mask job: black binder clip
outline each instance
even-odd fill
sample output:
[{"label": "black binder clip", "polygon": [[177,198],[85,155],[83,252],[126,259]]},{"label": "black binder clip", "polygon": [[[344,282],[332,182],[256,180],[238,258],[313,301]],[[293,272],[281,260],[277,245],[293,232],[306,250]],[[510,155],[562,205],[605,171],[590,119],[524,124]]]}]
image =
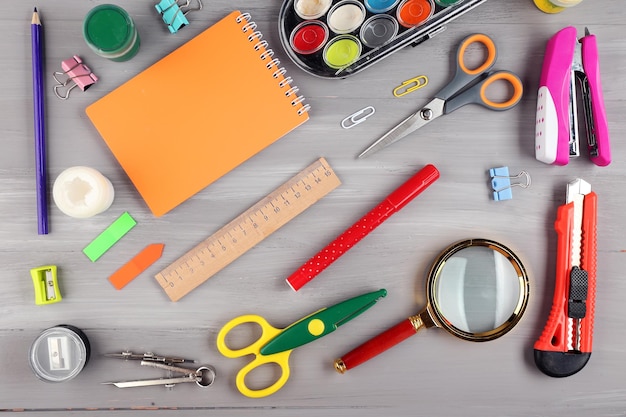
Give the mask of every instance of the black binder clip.
[{"label": "black binder clip", "polygon": [[164,22],[167,26],[170,33],[175,33],[184,26],[189,25],[189,22],[186,16],[189,12],[203,9],[201,0],[196,0],[197,4],[196,8],[190,8],[191,0],[186,0],[185,4],[179,4],[177,0],[161,0],[155,7],[159,14],[161,15]]},{"label": "black binder clip", "polygon": [[[54,92],[57,97],[64,100],[68,98],[72,89],[78,86],[83,92],[85,90],[98,81],[98,77],[83,63],[80,57],[74,55],[72,58],[62,61],[61,66],[63,71],[57,71],[52,74],[56,82],[54,86]],[[60,94],[59,89],[66,87],[65,94]],[[65,80],[61,81],[57,76],[66,76]]]}]

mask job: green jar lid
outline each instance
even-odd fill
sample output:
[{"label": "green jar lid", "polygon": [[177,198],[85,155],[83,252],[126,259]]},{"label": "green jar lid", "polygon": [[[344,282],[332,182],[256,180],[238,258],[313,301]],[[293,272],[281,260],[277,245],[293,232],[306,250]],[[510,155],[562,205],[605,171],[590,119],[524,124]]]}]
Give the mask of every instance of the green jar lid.
[{"label": "green jar lid", "polygon": [[138,36],[134,23],[126,11],[118,6],[110,4],[103,4],[96,7],[89,11],[84,21],[83,28],[83,34],[87,43],[95,52],[104,57],[111,58],[118,58],[133,50],[135,45],[138,41]]}]

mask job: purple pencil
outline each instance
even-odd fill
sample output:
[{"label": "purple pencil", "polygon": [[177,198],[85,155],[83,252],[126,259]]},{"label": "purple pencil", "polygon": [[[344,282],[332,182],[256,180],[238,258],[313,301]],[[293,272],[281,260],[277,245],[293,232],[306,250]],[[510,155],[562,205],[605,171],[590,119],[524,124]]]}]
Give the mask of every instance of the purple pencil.
[{"label": "purple pencil", "polygon": [[47,189],[46,156],[44,101],[43,64],[43,50],[42,27],[37,9],[35,6],[31,24],[32,46],[32,64],[33,86],[35,148],[37,206],[38,228],[38,235],[48,234]]}]

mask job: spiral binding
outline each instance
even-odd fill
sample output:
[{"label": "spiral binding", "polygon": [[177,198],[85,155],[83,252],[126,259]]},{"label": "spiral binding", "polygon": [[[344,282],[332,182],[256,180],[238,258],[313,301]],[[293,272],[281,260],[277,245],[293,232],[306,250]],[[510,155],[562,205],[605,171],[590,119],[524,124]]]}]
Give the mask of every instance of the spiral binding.
[{"label": "spiral binding", "polygon": [[281,89],[286,87],[285,96],[291,99],[291,105],[294,107],[301,105],[296,114],[301,115],[309,111],[311,107],[309,104],[304,103],[305,98],[301,95],[298,95],[299,88],[291,85],[292,81],[292,77],[285,77],[286,69],[280,66],[280,60],[274,56],[274,51],[268,47],[269,45],[267,41],[262,39],[263,37],[262,33],[257,30],[257,24],[251,20],[251,13],[242,13],[235,19],[238,24],[245,23],[241,28],[242,32],[248,34],[247,38],[249,42],[255,42],[253,47],[255,51],[260,52],[260,60],[267,61],[266,66],[267,70],[273,70],[272,75],[273,78],[279,80],[278,85]]}]

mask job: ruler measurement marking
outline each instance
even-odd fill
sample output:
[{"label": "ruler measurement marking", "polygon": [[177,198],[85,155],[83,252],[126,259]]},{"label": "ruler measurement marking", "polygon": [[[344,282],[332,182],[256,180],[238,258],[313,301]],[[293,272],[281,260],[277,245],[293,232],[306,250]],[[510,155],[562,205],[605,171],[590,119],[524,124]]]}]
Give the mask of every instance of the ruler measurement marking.
[{"label": "ruler measurement marking", "polygon": [[226,266],[330,192],[341,183],[323,158],[321,158],[286,182],[203,241],[198,244],[156,275],[155,278],[172,301],[176,301],[210,278]]}]

